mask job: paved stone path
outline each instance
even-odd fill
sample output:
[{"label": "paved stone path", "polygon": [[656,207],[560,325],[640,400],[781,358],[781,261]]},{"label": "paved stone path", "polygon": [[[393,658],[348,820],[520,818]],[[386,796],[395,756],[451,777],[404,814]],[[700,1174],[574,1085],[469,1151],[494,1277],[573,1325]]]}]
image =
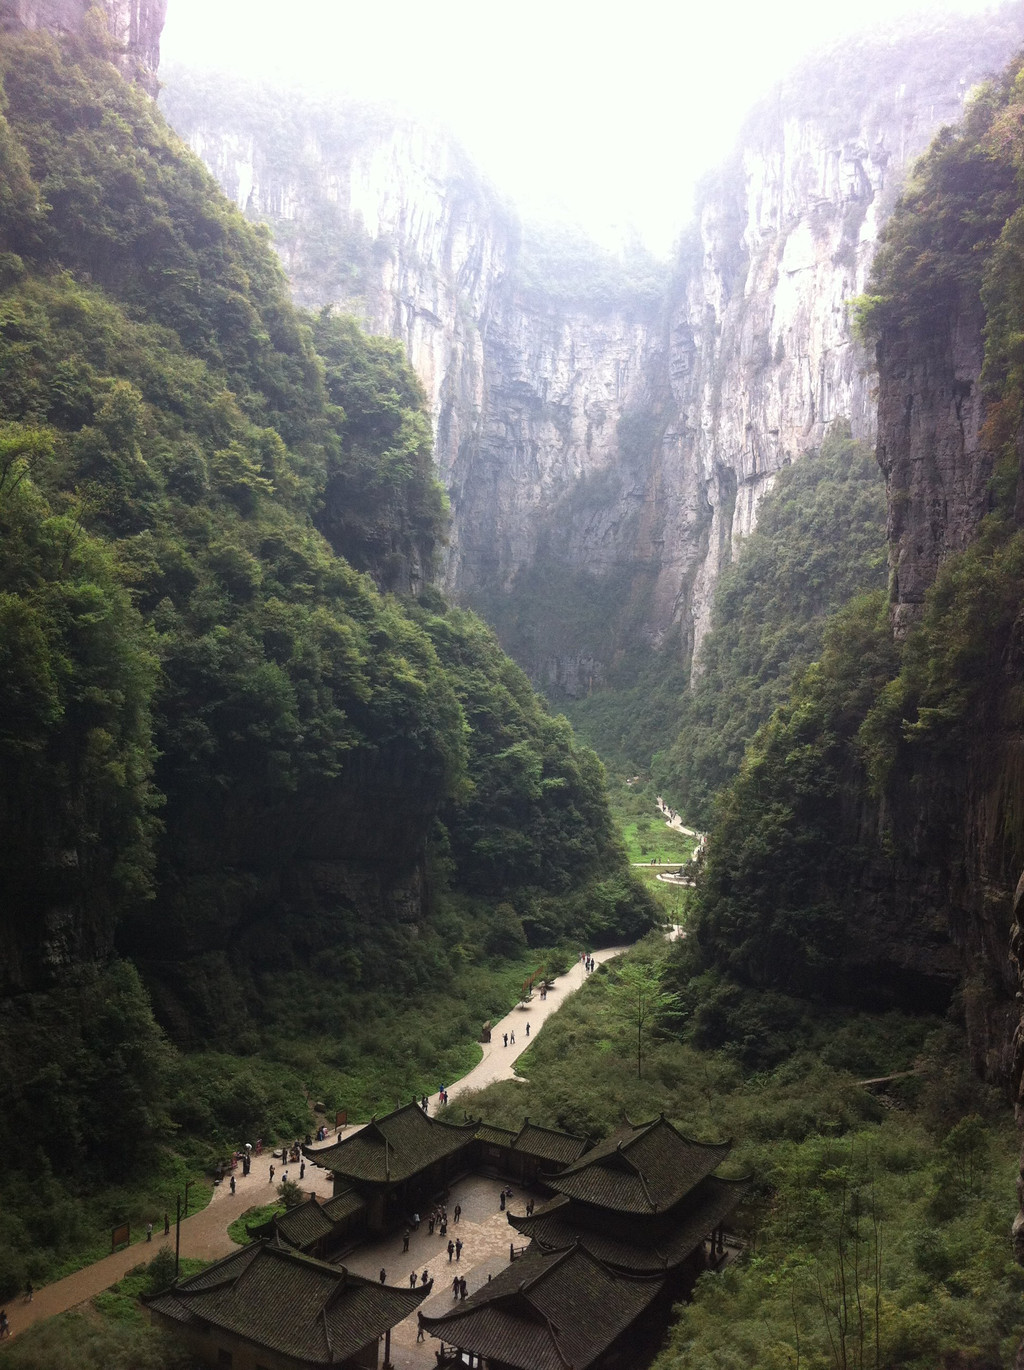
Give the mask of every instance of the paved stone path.
[{"label": "paved stone path", "polygon": [[[483,1056],[478,1065],[459,1081],[448,1087],[449,1102],[453,1101],[462,1094],[482,1088],[495,1081],[514,1077],[514,1064],[544,1023],[588,977],[580,960],[565,974],[559,977],[545,999],[541,1000],[539,989],[534,991],[531,1001],[525,1005],[518,1005],[503,1018],[492,1024],[491,1043],[482,1045]],[[621,954],[629,948],[621,946],[591,953],[598,965]],[[502,1044],[505,1032],[516,1039],[506,1047]],[[437,1111],[437,1095],[430,1099],[431,1111]],[[527,1023],[530,1027],[530,1037],[526,1031]]]},{"label": "paved stone path", "polygon": [[[446,1239],[429,1232],[426,1220],[411,1236],[409,1253],[403,1253],[401,1234],[394,1234],[362,1246],[345,1256],[343,1264],[356,1273],[374,1279],[385,1268],[388,1284],[408,1287],[411,1272],[427,1270],[434,1287],[420,1308],[429,1316],[437,1316],[453,1305],[452,1282],[455,1273],[466,1277],[469,1295],[508,1264],[510,1241],[522,1248],[526,1240],[508,1224],[506,1212],[500,1209],[500,1193],[506,1182],[480,1175],[469,1175],[451,1186],[448,1212],[453,1215],[455,1202],[461,1203],[462,1213],[459,1225],[450,1220]],[[436,1364],[435,1353],[441,1343],[429,1336],[417,1344],[418,1318],[416,1312],[391,1330],[391,1362],[396,1370],[428,1370]],[[518,1187],[508,1205],[509,1211],[523,1214],[527,1196],[543,1202],[540,1193]],[[447,1240],[459,1238],[465,1243],[459,1261],[448,1261]]]},{"label": "paved stone path", "polygon": [[[215,1187],[208,1206],[182,1220],[180,1255],[212,1260],[238,1249],[226,1232],[231,1222],[248,1208],[274,1201],[276,1184],[286,1175],[299,1181],[299,1166],[282,1167],[282,1161],[265,1150],[262,1156],[253,1156],[251,1172],[247,1179],[236,1174],[236,1193],[232,1196],[228,1179]],[[153,1213],[154,1231],[152,1243],[138,1242],[37,1291],[31,1303],[17,1296],[6,1304],[12,1335],[17,1335],[36,1322],[73,1308],[113,1285],[140,1262],[149,1262],[163,1245],[174,1251],[175,1235],[173,1220],[169,1237],[163,1235],[163,1214]],[[514,1077],[514,1064],[547,1019],[587,977],[580,961],[559,979],[542,1002],[537,991],[529,1004],[515,1008],[493,1027],[491,1043],[483,1046],[483,1059],[463,1079],[448,1086],[449,1100],[498,1080]],[[324,1199],[332,1194],[331,1173],[307,1162],[302,1189]],[[599,964],[627,950],[624,946],[592,953]],[[501,1247],[507,1257],[507,1222],[500,1214]],[[505,1032],[515,1033],[516,1043],[503,1048],[502,1039]],[[380,1268],[375,1255],[370,1262],[374,1276]],[[436,1112],[439,1099],[431,1097],[430,1110]],[[274,1185],[270,1183],[269,1167],[275,1165]],[[343,1129],[343,1136],[351,1135],[358,1126]],[[498,1195],[499,1184],[487,1181]],[[333,1132],[324,1146],[337,1140]],[[361,1269],[353,1256],[353,1269]],[[532,1030],[529,1038],[526,1033],[527,1022]]]},{"label": "paved stone path", "polygon": [[693,829],[684,825],[680,816],[672,811],[659,795],[655,802],[665,818],[667,826],[685,835],[703,840],[704,835]]}]

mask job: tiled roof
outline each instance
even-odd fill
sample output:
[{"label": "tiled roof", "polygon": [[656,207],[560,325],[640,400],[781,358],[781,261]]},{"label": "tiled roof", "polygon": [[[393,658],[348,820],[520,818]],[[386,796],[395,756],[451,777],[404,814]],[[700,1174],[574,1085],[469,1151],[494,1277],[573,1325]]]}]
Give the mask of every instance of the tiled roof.
[{"label": "tiled roof", "polygon": [[335,1224],[365,1208],[365,1200],[353,1189],[346,1189],[321,1203],[322,1210]]},{"label": "tiled roof", "polygon": [[322,1203],[314,1194],[303,1203],[256,1226],[246,1225],[251,1238],[258,1239],[279,1235],[287,1245],[305,1251],[322,1238],[330,1236],[341,1221],[365,1207],[365,1202],[355,1190],[347,1189]]},{"label": "tiled roof", "polygon": [[435,1318],[420,1315],[424,1328],[451,1345],[520,1370],[586,1370],[614,1340],[639,1318],[662,1288],[662,1278],[640,1279],[610,1272],[583,1249],[577,1247],[567,1252],[552,1254],[531,1252],[513,1263],[448,1313]]},{"label": "tiled roof", "polygon": [[682,1136],[663,1116],[645,1125],[626,1124],[566,1169],[551,1183],[558,1191],[571,1198],[619,1212],[642,1214],[662,1213],[670,1209],[725,1159],[732,1143],[704,1144]]},{"label": "tiled roof", "polygon": [[311,1367],[335,1366],[412,1313],[426,1295],[427,1289],[394,1288],[350,1274],[344,1267],[334,1267],[264,1241],[243,1249],[148,1301],[151,1309],[183,1325],[213,1325],[268,1350],[291,1357]]},{"label": "tiled roof", "polygon": [[516,1133],[510,1130],[490,1125],[482,1122],[478,1127],[476,1134],[477,1139],[487,1143],[511,1147],[516,1138]]},{"label": "tiled roof", "polygon": [[749,1180],[724,1180],[710,1175],[697,1189],[676,1223],[652,1240],[645,1240],[641,1219],[634,1228],[633,1240],[586,1228],[574,1220],[578,1211],[571,1201],[560,1195],[529,1217],[508,1215],[510,1224],[542,1249],[552,1251],[569,1249],[576,1241],[599,1260],[619,1270],[646,1273],[671,1270],[684,1262],[710,1232],[728,1217],[742,1200],[749,1187]]},{"label": "tiled roof", "polygon": [[477,1138],[484,1142],[503,1146],[512,1150],[553,1162],[566,1163],[576,1160],[587,1148],[587,1140],[567,1133],[531,1124],[527,1118],[518,1133],[483,1122],[479,1123],[476,1134]]},{"label": "tiled roof", "polygon": [[310,1246],[333,1231],[333,1223],[314,1195],[307,1201],[290,1209],[276,1217],[274,1225],[281,1238],[291,1246],[301,1249]]},{"label": "tiled roof", "polygon": [[515,1150],[540,1157],[554,1162],[569,1163],[576,1161],[586,1150],[588,1144],[586,1139],[563,1132],[538,1126],[526,1120],[513,1144]]},{"label": "tiled roof", "polygon": [[446,1156],[457,1151],[473,1138],[477,1130],[475,1121],[459,1126],[428,1117],[418,1105],[410,1103],[381,1119],[375,1119],[355,1134],[329,1148],[307,1151],[307,1155],[329,1170],[358,1182],[377,1184],[400,1182]]}]

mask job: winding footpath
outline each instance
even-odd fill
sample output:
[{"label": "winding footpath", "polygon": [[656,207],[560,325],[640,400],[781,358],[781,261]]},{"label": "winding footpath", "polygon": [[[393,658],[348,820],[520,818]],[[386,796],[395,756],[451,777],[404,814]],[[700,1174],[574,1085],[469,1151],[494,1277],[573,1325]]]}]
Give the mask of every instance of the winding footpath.
[{"label": "winding footpath", "polygon": [[[164,1236],[162,1214],[153,1213],[154,1229],[152,1242],[138,1242],[37,1291],[30,1302],[17,1295],[5,1304],[13,1337],[42,1320],[75,1307],[112,1286],[134,1267],[153,1258],[162,1246],[174,1250],[175,1234],[173,1223],[169,1235]],[[208,1206],[181,1221],[180,1256],[214,1260],[238,1249],[227,1233],[228,1226],[249,1207],[271,1202],[276,1196],[269,1168],[274,1163],[277,1183],[290,1168],[292,1179],[299,1181],[298,1167],[283,1167],[268,1151],[253,1158],[249,1177],[236,1176],[236,1193],[232,1196],[228,1180],[215,1187]],[[499,1080],[514,1078],[514,1064],[549,1018],[588,977],[580,961],[559,979],[543,1001],[536,993],[530,1003],[518,1006],[492,1026],[492,1042],[483,1045],[483,1058],[464,1078],[447,1086],[450,1101]],[[325,1199],[332,1194],[332,1174],[309,1162],[301,1186],[305,1192]],[[621,954],[629,948],[622,946],[593,952],[593,959],[600,964]],[[431,1112],[436,1112],[439,1101],[436,1095],[430,1098]],[[502,1045],[505,1032],[516,1039],[506,1047]],[[343,1135],[351,1135],[360,1125],[343,1129]],[[322,1146],[331,1146],[337,1138],[332,1135]]]}]

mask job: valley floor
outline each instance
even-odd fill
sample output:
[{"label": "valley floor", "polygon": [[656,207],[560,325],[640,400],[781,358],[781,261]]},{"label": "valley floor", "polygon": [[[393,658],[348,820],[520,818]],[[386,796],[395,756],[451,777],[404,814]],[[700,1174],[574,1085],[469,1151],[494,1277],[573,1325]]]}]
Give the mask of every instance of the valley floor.
[{"label": "valley floor", "polygon": [[[113,1285],[142,1261],[151,1259],[163,1245],[174,1249],[175,1235],[173,1222],[169,1236],[163,1234],[163,1214],[153,1213],[154,1231],[152,1243],[137,1243],[38,1290],[30,1303],[19,1297],[6,1306],[13,1336],[38,1322],[80,1305]],[[587,978],[579,960],[541,1000],[537,993],[529,1004],[516,1007],[492,1027],[492,1042],[483,1045],[483,1058],[464,1078],[448,1085],[449,1100],[515,1076],[514,1065],[546,1021]],[[236,1176],[236,1192],[233,1196],[227,1181],[216,1187],[208,1206],[182,1221],[180,1255],[208,1260],[221,1258],[237,1248],[228,1234],[229,1225],[249,1208],[270,1202],[274,1195],[269,1172],[274,1163],[278,1181],[282,1164],[266,1148],[261,1156],[253,1156],[249,1177]],[[487,1237],[472,1254],[473,1271],[485,1250],[488,1258],[504,1253],[502,1261],[483,1272],[484,1278],[505,1263],[508,1253],[508,1226],[503,1213],[499,1223],[486,1225]],[[331,1174],[310,1164],[301,1183],[304,1192],[326,1199],[332,1192]],[[367,1259],[372,1275],[387,1261],[374,1244],[346,1258],[360,1274]],[[615,947],[592,953],[598,965],[623,953],[626,947]],[[481,1222],[486,1204],[474,1197],[471,1205],[463,1200],[468,1218],[479,1209]],[[434,1363],[432,1348],[425,1359],[395,1362],[396,1366]],[[409,1272],[404,1266],[400,1278],[389,1270],[389,1282],[406,1284]],[[498,1181],[479,1181],[494,1190],[494,1210],[498,1210]],[[502,1045],[505,1032],[516,1037],[507,1047]],[[402,1340],[415,1342],[415,1319],[411,1337]],[[350,1136],[361,1124],[344,1130]],[[394,1237],[378,1245],[395,1245]],[[490,1229],[503,1234],[498,1242]],[[432,1097],[431,1108],[437,1108],[438,1100]],[[333,1135],[323,1145],[332,1145]]]}]

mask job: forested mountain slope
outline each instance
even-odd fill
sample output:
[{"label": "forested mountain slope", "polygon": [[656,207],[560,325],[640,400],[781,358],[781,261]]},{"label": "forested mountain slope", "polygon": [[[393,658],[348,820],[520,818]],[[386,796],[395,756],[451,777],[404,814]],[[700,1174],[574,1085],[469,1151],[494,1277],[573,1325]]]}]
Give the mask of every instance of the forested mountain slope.
[{"label": "forested mountain slope", "polygon": [[444,586],[497,625],[502,642],[553,699],[578,699],[622,679],[621,663],[644,652],[665,656],[663,670],[688,669],[691,652],[707,631],[715,583],[780,470],[820,447],[832,424],[845,419],[858,439],[875,436],[872,356],[852,337],[847,300],[864,290],[877,237],[910,167],[943,123],[959,119],[968,89],[1001,69],[1024,37],[1022,9],[1013,2],[970,16],[934,13],[853,36],[809,58],[751,110],[732,156],[702,185],[670,273],[633,251],[616,260],[579,236],[524,225],[449,137],[383,110],[207,73],[169,72],[161,99],[171,121],[241,208],[267,223],[299,297],[309,303],[340,302],[404,344],[425,387],[437,436],[438,471],[452,501],[452,534],[443,556]]},{"label": "forested mountain slope", "polygon": [[[527,942],[631,937],[652,914],[612,832],[600,763],[547,711],[480,621],[449,609],[429,581],[447,523],[420,386],[395,342],[367,337],[348,319],[297,313],[263,231],[245,223],[144,97],[117,74],[101,26],[80,37],[6,33],[0,40],[0,985],[0,1134],[6,1147],[37,1129],[38,1110],[59,1098],[64,1117],[49,1143],[64,1186],[126,1177],[154,1138],[169,1136],[169,1049],[152,1020],[148,995],[178,1045],[253,1049],[296,1007],[343,1036],[337,1005],[382,990],[401,997],[441,986],[483,950],[523,952]],[[229,1110],[247,1130],[268,1114],[267,1095],[253,1084]],[[215,1127],[182,1088],[176,1127]],[[110,1149],[113,1126],[132,1133],[132,1147]],[[29,1230],[15,1224],[4,1239],[15,1253]]]},{"label": "forested mountain slope", "polygon": [[837,425],[820,450],[782,472],[761,506],[757,528],[740,545],[735,561],[723,574],[716,589],[711,629],[696,659],[690,688],[681,694],[676,739],[656,762],[657,783],[690,820],[704,829],[711,821],[714,795],[738,771],[747,742],[788,694],[795,677],[819,654],[826,620],[855,594],[885,586],[885,489],[870,445],[852,439],[844,425]]},{"label": "forested mountain slope", "polygon": [[1021,625],[1024,620],[1024,480],[1024,390],[1020,324],[1024,314],[1024,77],[1019,59],[973,102],[961,126],[941,134],[919,168],[886,232],[862,315],[864,329],[876,339],[880,377],[879,456],[887,479],[890,593],[856,601],[830,625],[823,653],[754,741],[713,831],[698,901],[695,940],[704,961],[752,983],[906,1003],[948,987],[966,1021],[974,1067],[1017,1095],[1021,1082],[1020,989],[1022,935],[1015,892],[1024,862],[1021,777]]}]

